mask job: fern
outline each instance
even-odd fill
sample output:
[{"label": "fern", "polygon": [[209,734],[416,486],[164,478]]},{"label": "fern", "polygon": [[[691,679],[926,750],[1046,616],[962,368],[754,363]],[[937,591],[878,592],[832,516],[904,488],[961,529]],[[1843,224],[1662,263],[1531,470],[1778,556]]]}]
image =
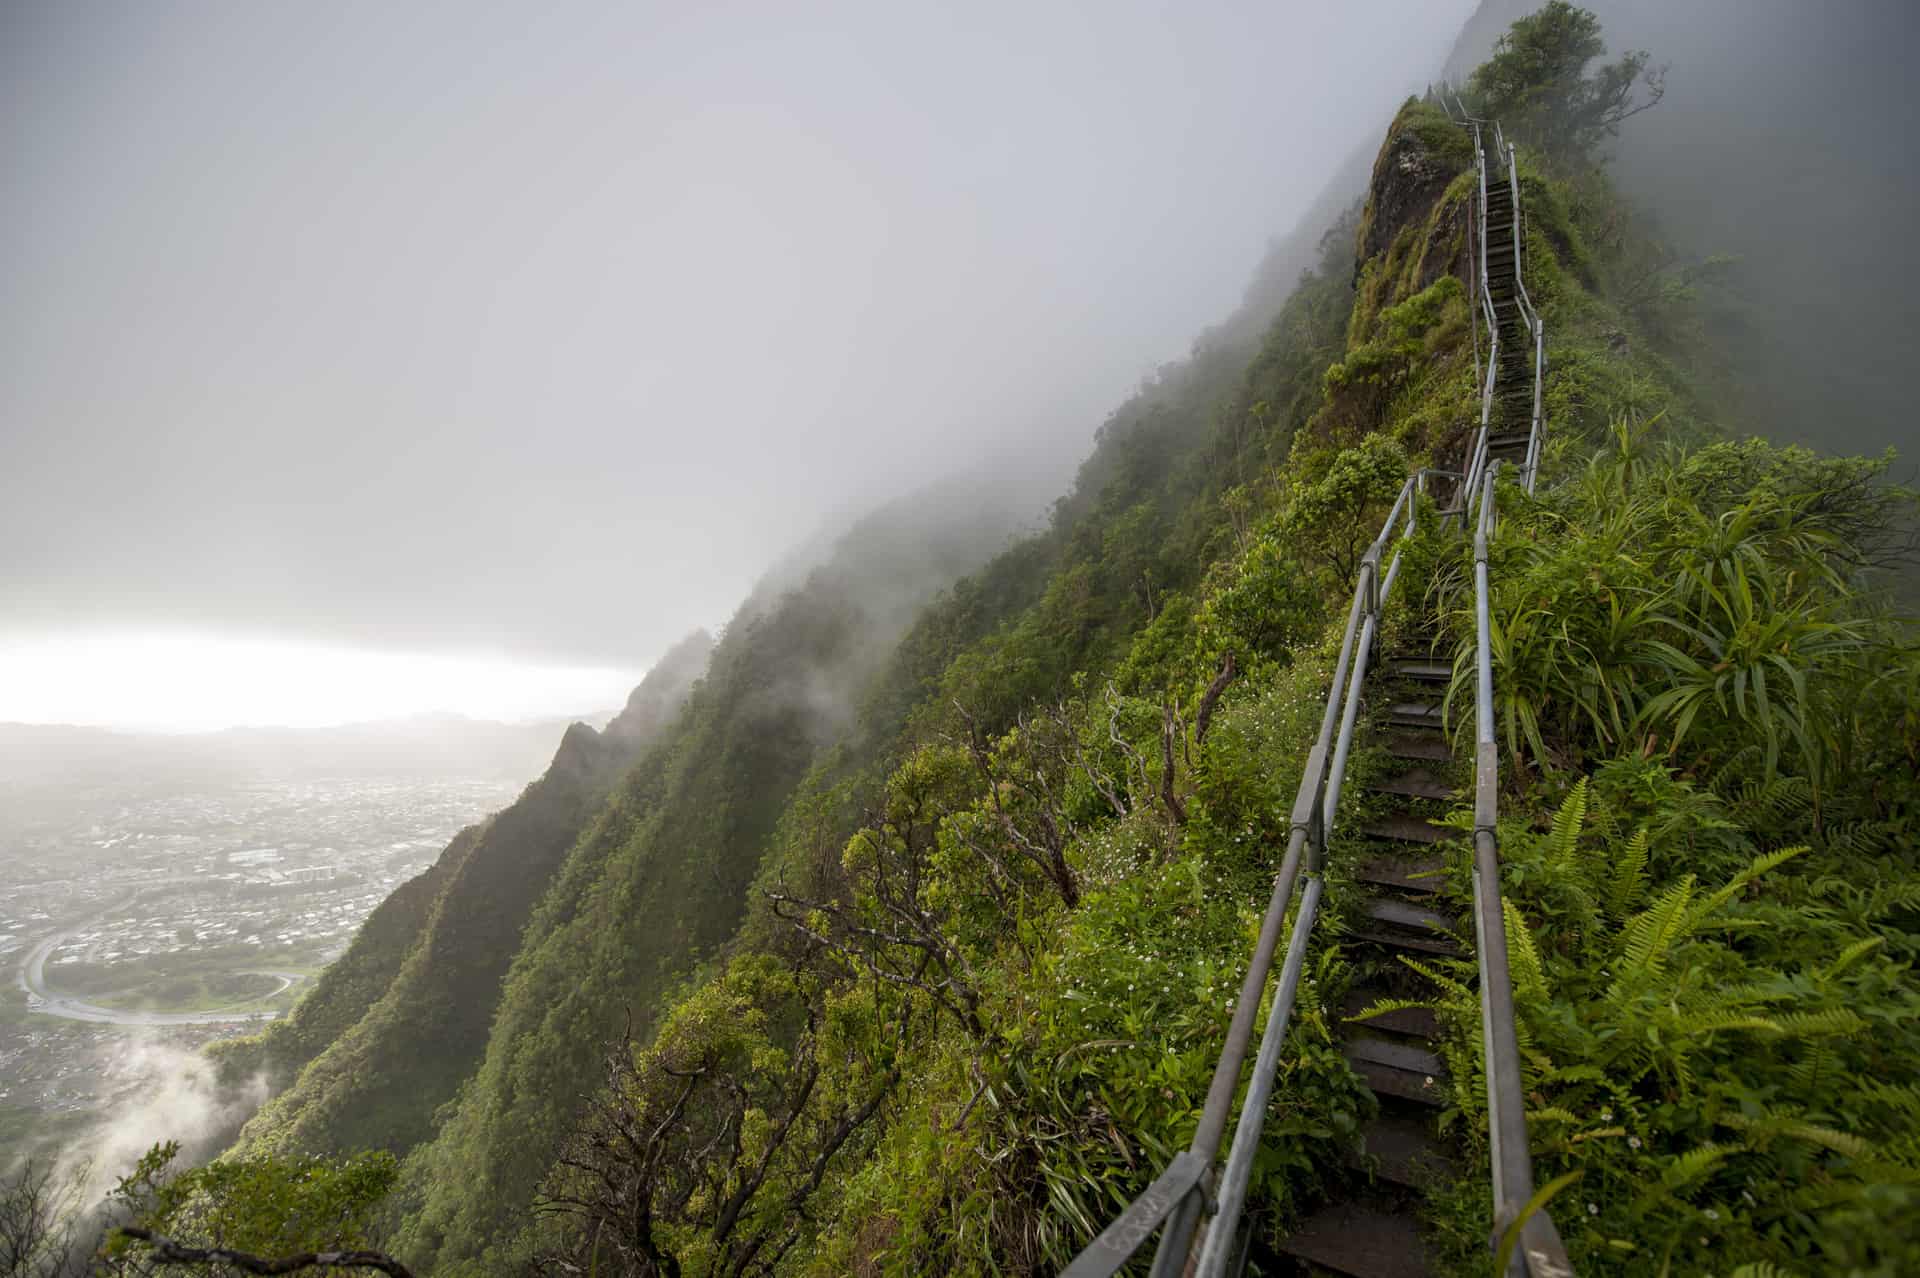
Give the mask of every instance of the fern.
[{"label": "fern", "polygon": [[1646,885],[1646,869],[1648,857],[1648,835],[1645,827],[1640,827],[1629,841],[1616,864],[1608,889],[1607,900],[1607,913],[1617,921],[1625,918],[1632,907],[1643,896]]},{"label": "fern", "polygon": [[1508,946],[1508,959],[1515,994],[1546,999],[1548,991],[1541,957],[1523,916],[1510,898],[1502,898],[1502,909]]},{"label": "fern", "polygon": [[1588,779],[1583,776],[1574,785],[1554,816],[1551,831],[1545,847],[1545,860],[1550,867],[1564,873],[1572,865],[1578,840],[1585,823],[1588,805]]},{"label": "fern", "polygon": [[1858,960],[1874,950],[1885,944],[1885,937],[1875,936],[1857,941],[1845,948],[1821,974],[1822,981],[1831,981]]},{"label": "fern", "polygon": [[1674,885],[1649,909],[1635,916],[1628,924],[1624,938],[1623,970],[1615,980],[1609,997],[1617,1001],[1646,981],[1658,977],[1664,972],[1666,957],[1686,921],[1693,895],[1694,879],[1689,873]]},{"label": "fern", "polygon": [[1727,884],[1701,901],[1688,914],[1681,935],[1690,935],[1708,917],[1741,893],[1748,885],[1785,862],[1807,852],[1808,847],[1801,845],[1764,854],[1753,861]]},{"label": "fern", "polygon": [[1433,1002],[1409,999],[1380,999],[1361,1010],[1345,1018],[1346,1023],[1364,1022],[1372,1018],[1403,1010],[1439,1010]]},{"label": "fern", "polygon": [[1785,1013],[1778,1017],[1778,1023],[1782,1032],[1796,1038],[1833,1037],[1849,1037],[1863,1032],[1868,1024],[1856,1013],[1843,1006],[1815,1011]]},{"label": "fern", "polygon": [[1709,1141],[1673,1158],[1661,1172],[1661,1183],[1669,1190],[1679,1190],[1705,1177],[1736,1150],[1732,1147]]},{"label": "fern", "polygon": [[1732,812],[1742,825],[1757,829],[1774,829],[1799,823],[1809,815],[1813,806],[1812,784],[1803,776],[1786,774],[1767,779],[1748,781],[1739,788],[1731,803]]}]

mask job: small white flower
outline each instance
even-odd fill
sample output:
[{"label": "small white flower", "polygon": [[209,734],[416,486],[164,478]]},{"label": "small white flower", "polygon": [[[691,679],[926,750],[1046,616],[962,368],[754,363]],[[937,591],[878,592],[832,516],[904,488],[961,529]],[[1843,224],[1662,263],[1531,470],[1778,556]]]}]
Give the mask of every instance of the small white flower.
[{"label": "small white flower", "polygon": [[1602,1121],[1610,1122],[1613,1118],[1613,1114],[1610,1108],[1604,1108],[1601,1112]]},{"label": "small white flower", "polygon": [[1628,1141],[1630,1148],[1637,1150],[1641,1148],[1642,1142],[1637,1136],[1630,1136]]},{"label": "small white flower", "polygon": [[1591,1217],[1599,1215],[1599,1208],[1597,1204],[1589,1202],[1586,1207]]},{"label": "small white flower", "polygon": [[1716,1209],[1709,1208],[1704,1211],[1705,1217],[1710,1221],[1717,1221],[1719,1218],[1719,1214]]}]

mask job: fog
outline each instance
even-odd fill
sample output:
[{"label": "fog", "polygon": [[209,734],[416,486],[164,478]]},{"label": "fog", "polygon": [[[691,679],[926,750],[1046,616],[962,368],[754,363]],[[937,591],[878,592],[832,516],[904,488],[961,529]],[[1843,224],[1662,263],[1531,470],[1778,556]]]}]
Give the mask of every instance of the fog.
[{"label": "fog", "polygon": [[0,612],[14,637],[152,627],[633,669],[694,625],[724,620],[763,569],[828,522],[983,461],[1045,493],[1063,488],[1101,419],[1138,380],[1232,310],[1270,237],[1290,230],[1342,160],[1373,141],[1400,98],[1425,84],[1470,6],[1405,2],[1352,10],[1319,5],[998,5],[36,4],[8,6],[0,33],[0,139],[10,180],[0,222]]},{"label": "fog", "polygon": [[[1708,299],[1728,323],[1720,334],[1733,360],[1727,426],[1838,452],[1877,452],[1894,445],[1906,453],[1905,475],[1916,459],[1910,346],[1920,323],[1920,171],[1914,164],[1914,138],[1920,134],[1920,93],[1914,90],[1909,56],[1920,33],[1920,11],[1908,0],[1856,0],[1816,5],[1794,0],[1590,0],[1612,53],[1643,48],[1668,69],[1666,96],[1656,108],[1630,120],[1613,148],[1616,179],[1690,261],[1725,253],[1739,258],[1727,282],[1731,295]],[[1447,68],[1457,78],[1480,60],[1509,21],[1538,7],[1537,0],[1488,0],[1472,19]]]}]

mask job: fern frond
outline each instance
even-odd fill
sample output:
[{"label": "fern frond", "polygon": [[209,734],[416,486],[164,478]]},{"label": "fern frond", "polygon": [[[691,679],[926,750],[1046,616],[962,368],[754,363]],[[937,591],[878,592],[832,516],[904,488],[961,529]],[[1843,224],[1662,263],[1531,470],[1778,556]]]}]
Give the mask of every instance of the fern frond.
[{"label": "fern frond", "polygon": [[1403,954],[1395,956],[1405,965],[1450,995],[1449,1005],[1479,1008],[1478,994],[1463,982],[1441,972],[1435,965]]},{"label": "fern frond", "polygon": [[1821,980],[1832,980],[1861,957],[1884,944],[1885,940],[1884,936],[1874,936],[1860,940],[1846,947],[1821,974]]},{"label": "fern frond", "polygon": [[1526,1110],[1525,1116],[1529,1124],[1549,1122],[1560,1122],[1576,1126],[1581,1120],[1571,1112],[1563,1108],[1550,1106],[1542,1108]]},{"label": "fern frond", "polygon": [[1610,997],[1618,1000],[1645,980],[1658,977],[1664,970],[1666,956],[1686,920],[1693,897],[1694,877],[1689,873],[1676,883],[1650,908],[1637,915],[1628,923],[1623,942],[1621,969],[1610,990]]},{"label": "fern frond", "polygon": [[1745,1030],[1780,1035],[1786,1032],[1783,1026],[1775,1020],[1755,1015],[1729,1015],[1725,1016],[1683,1017],[1673,1028],[1673,1033],[1680,1037],[1698,1037],[1726,1030]]},{"label": "fern frond", "polygon": [[1546,859],[1549,865],[1564,871],[1571,866],[1578,839],[1585,823],[1588,806],[1588,779],[1583,776],[1575,784],[1554,815],[1551,832],[1546,843]]},{"label": "fern frond", "polygon": [[1662,1172],[1662,1183],[1670,1190],[1677,1190],[1706,1176],[1731,1154],[1736,1152],[1735,1148],[1715,1142],[1708,1142],[1674,1158]]},{"label": "fern frond", "polygon": [[1549,996],[1541,958],[1525,920],[1511,898],[1502,898],[1502,909],[1507,937],[1509,966],[1516,994],[1523,994],[1545,998]]},{"label": "fern frond", "polygon": [[1768,780],[1751,780],[1740,787],[1731,805],[1740,822],[1750,828],[1774,828],[1801,819],[1813,809],[1813,795],[1811,783],[1806,777],[1784,774]]},{"label": "fern frond", "polygon": [[1809,851],[1807,845],[1797,845],[1764,854],[1753,861],[1727,884],[1702,900],[1689,912],[1683,935],[1690,934],[1704,920],[1743,891],[1748,885],[1785,862]]},{"label": "fern frond", "polygon": [[1615,920],[1623,920],[1645,890],[1648,855],[1648,833],[1645,827],[1640,827],[1628,842],[1614,868],[1607,894],[1607,912]]},{"label": "fern frond", "polygon": [[1831,1008],[1813,1012],[1795,1012],[1783,1014],[1775,1018],[1782,1032],[1796,1038],[1835,1037],[1848,1037],[1863,1032],[1867,1027],[1867,1022],[1849,1008]]},{"label": "fern frond", "polygon": [[1437,1011],[1442,1010],[1431,1002],[1411,999],[1380,999],[1350,1016],[1343,1018],[1348,1023],[1362,1022],[1371,1018],[1403,1010],[1430,1010]]},{"label": "fern frond", "polygon": [[1749,1134],[1766,1138],[1782,1136],[1813,1144],[1850,1158],[1862,1159],[1874,1156],[1875,1145],[1856,1135],[1789,1116],[1768,1115],[1755,1119],[1736,1113],[1728,1113],[1720,1119],[1723,1125]]}]

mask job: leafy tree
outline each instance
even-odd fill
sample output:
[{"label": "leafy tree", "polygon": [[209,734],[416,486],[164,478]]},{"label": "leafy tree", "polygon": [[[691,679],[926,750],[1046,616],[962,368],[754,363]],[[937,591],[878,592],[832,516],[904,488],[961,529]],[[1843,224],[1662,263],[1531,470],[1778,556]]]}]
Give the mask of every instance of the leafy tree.
[{"label": "leafy tree", "polygon": [[306,1269],[367,1268],[399,1278],[410,1278],[405,1265],[372,1247],[375,1215],[397,1181],[397,1161],[385,1151],[331,1158],[315,1156],[231,1158],[179,1173],[173,1167],[181,1146],[169,1141],[149,1150],[117,1186],[111,1198],[129,1219],[106,1244],[101,1262],[109,1274],[142,1275],[167,1266],[189,1266],[210,1274],[291,1273]]},{"label": "leafy tree", "polygon": [[1560,0],[1550,0],[1541,9],[1514,22],[1497,43],[1493,54],[1469,79],[1468,96],[1475,111],[1534,143],[1557,161],[1571,165],[1587,159],[1603,139],[1616,135],[1623,120],[1657,105],[1664,93],[1665,67],[1653,67],[1645,50],[1632,52],[1588,75],[1587,66],[1606,52],[1598,19],[1591,11]]},{"label": "leafy tree", "polygon": [[879,1113],[897,1081],[899,1060],[919,1017],[874,1017],[873,993],[855,990],[836,996],[816,971],[759,955],[743,957],[679,1005],[651,1048],[623,1039],[608,1056],[608,1082],[543,1187],[536,1211],[562,1226],[561,1237],[535,1261],[538,1272],[674,1278],[686,1271],[722,1276],[770,1272],[804,1235],[815,1194],[834,1159]]},{"label": "leafy tree", "polygon": [[1336,453],[1317,477],[1296,487],[1275,530],[1281,542],[1295,546],[1302,560],[1329,571],[1337,583],[1350,585],[1357,574],[1361,558],[1376,537],[1387,506],[1401,489],[1410,470],[1407,455],[1400,445],[1383,435],[1371,435],[1355,446]]}]

